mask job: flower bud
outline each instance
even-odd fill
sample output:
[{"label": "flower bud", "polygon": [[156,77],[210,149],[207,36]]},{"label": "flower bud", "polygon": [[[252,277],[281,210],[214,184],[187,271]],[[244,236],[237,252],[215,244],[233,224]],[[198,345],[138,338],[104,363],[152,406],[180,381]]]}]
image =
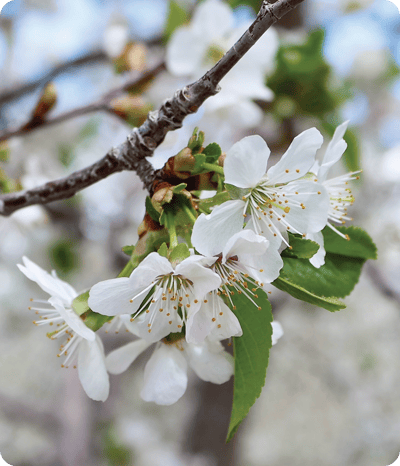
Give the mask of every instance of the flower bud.
[{"label": "flower bud", "polygon": [[135,127],[140,126],[146,119],[149,112],[152,108],[150,104],[146,104],[144,100],[140,96],[136,95],[128,95],[112,100],[109,106],[110,111],[115,114],[121,118],[129,124]]},{"label": "flower bud", "polygon": [[115,59],[114,65],[115,69],[118,74],[128,71],[137,71],[141,72],[145,70],[146,64],[147,49],[145,45],[141,43],[137,43],[129,42],[125,47],[123,51],[119,57]]}]

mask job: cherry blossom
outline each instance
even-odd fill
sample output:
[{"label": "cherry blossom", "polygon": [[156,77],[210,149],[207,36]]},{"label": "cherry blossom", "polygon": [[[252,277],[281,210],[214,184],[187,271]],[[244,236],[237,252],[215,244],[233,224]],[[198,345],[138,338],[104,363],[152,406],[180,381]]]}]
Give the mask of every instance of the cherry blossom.
[{"label": "cherry blossom", "polygon": [[[188,377],[187,376],[188,364],[202,380],[218,384],[227,382],[233,374],[233,357],[227,352],[219,341],[212,341],[206,340],[200,344],[196,345],[186,342],[183,334],[173,334],[170,338],[166,338],[157,344],[153,353],[146,365],[144,373],[144,383],[140,396],[146,401],[152,401],[160,405],[171,405],[180,399],[186,390]],[[124,372],[144,350],[148,348],[152,343],[142,339],[138,339],[110,353],[106,359],[107,368],[110,373],[117,374]],[[126,324],[129,331],[138,336],[140,332],[139,325],[128,320]]]},{"label": "cherry blossom", "polygon": [[244,294],[252,305],[258,307],[254,300],[259,291],[264,292],[262,288],[265,283],[270,283],[278,277],[280,270],[283,266],[283,262],[277,249],[269,246],[269,242],[263,237],[250,230],[242,230],[231,237],[225,245],[220,241],[221,237],[219,229],[214,231],[214,238],[207,237],[202,234],[203,227],[207,227],[207,218],[203,213],[196,221],[193,228],[192,243],[197,250],[208,257],[214,257],[215,261],[211,267],[221,278],[221,285],[218,290],[212,291],[207,295],[198,311],[190,316],[187,323],[187,329],[192,328],[188,342],[198,343],[204,340],[207,335],[211,338],[224,339],[233,336],[240,336],[242,332],[239,322],[233,312],[225,303],[221,297],[223,294],[234,310],[231,296],[235,293]]},{"label": "cherry blossom", "polygon": [[[331,222],[341,225],[347,220],[352,220],[347,214],[348,207],[352,205],[354,200],[351,190],[348,185],[348,182],[357,178],[357,172],[351,172],[331,179],[327,179],[328,173],[332,166],[339,161],[347,148],[347,144],[343,138],[349,122],[348,120],[336,128],[335,132],[326,150],[321,163],[317,161],[311,171],[315,174],[314,180],[321,184],[327,192],[329,196],[329,208],[328,213],[327,226],[344,238],[348,237],[339,231]],[[324,248],[324,240],[321,232],[307,233],[307,238],[312,240],[318,243],[320,247],[318,251],[309,261],[317,268],[321,267],[325,262],[325,258],[326,252]]]},{"label": "cherry blossom", "polygon": [[133,315],[135,319],[142,314],[138,327],[141,337],[148,341],[153,342],[157,341],[171,333],[180,332],[188,317],[200,308],[202,299],[208,292],[218,288],[221,282],[219,276],[210,269],[204,266],[214,261],[200,256],[190,256],[174,266],[168,259],[155,252],[146,257],[132,273],[129,278],[124,277],[103,281],[95,285],[91,288],[88,302],[91,309],[101,314],[112,316],[123,314]]},{"label": "cherry blossom", "polygon": [[249,136],[234,144],[228,152],[224,163],[225,183],[233,199],[215,207],[198,229],[198,235],[208,238],[210,242],[215,241],[217,236],[213,232],[218,231],[218,242],[226,243],[232,236],[243,228],[243,222],[246,221],[246,227],[269,240],[271,247],[279,248],[283,240],[287,245],[286,232],[301,234],[314,233],[319,231],[326,225],[329,206],[329,198],[325,189],[315,182],[302,179],[315,163],[315,154],[322,144],[322,136],[317,129],[313,128],[305,131],[296,137],[280,160],[266,172],[270,151],[264,140],[259,136]]},{"label": "cherry blossom", "polygon": [[65,357],[62,367],[69,367],[77,360],[79,378],[86,393],[90,398],[99,401],[105,401],[109,393],[109,380],[105,365],[104,349],[100,338],[90,329],[84,323],[72,308],[72,301],[79,295],[72,286],[57,277],[54,270],[51,275],[27,258],[22,257],[24,265],[16,264],[22,273],[38,284],[41,289],[52,296],[47,300],[32,300],[32,305],[28,308],[35,311],[41,318],[33,323],[38,326],[48,325],[55,329],[48,334],[49,338],[56,339],[66,337],[67,339],[60,347],[59,357]]}]

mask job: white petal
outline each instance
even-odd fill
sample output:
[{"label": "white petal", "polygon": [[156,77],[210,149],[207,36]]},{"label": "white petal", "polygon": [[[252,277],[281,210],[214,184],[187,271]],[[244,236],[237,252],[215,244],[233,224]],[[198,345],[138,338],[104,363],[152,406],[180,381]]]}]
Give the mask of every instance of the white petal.
[{"label": "white petal", "polygon": [[224,263],[229,257],[235,256],[239,256],[239,261],[243,254],[250,254],[261,255],[267,250],[269,242],[263,237],[254,233],[252,230],[242,230],[230,238],[226,244],[223,250],[223,259]]},{"label": "white petal", "polygon": [[212,317],[211,313],[206,309],[203,303],[198,311],[190,314],[186,322],[186,342],[191,343],[198,344],[203,342],[210,333],[213,326]]},{"label": "white petal", "polygon": [[234,17],[231,8],[226,4],[218,0],[207,0],[199,5],[194,14],[191,26],[197,32],[203,36],[203,40],[206,40],[210,43],[216,39],[220,38],[229,31],[230,31],[234,23]]},{"label": "white petal", "polygon": [[[133,322],[137,322],[137,333],[139,337],[151,343],[157,342],[171,333],[180,332],[183,324],[183,322],[176,310],[170,309],[165,309],[162,313],[155,309],[154,311],[156,314],[154,319],[152,319],[153,313],[143,313]],[[151,332],[149,327],[151,323]],[[170,312],[170,316],[166,315]]]},{"label": "white petal", "polygon": [[60,299],[56,297],[51,297],[48,301],[57,311],[64,320],[69,327],[80,336],[86,340],[90,341],[94,341],[96,336],[94,332],[86,326],[80,317],[71,309],[66,309]]},{"label": "white petal", "polygon": [[315,156],[317,151],[321,146],[323,142],[323,138],[320,132],[314,127],[303,132],[294,139],[288,149],[277,164],[270,168],[267,173],[268,179],[271,184],[286,183],[304,176],[311,168],[315,161]]},{"label": "white petal", "polygon": [[52,296],[60,298],[65,305],[70,305],[72,301],[77,295],[77,293],[72,286],[58,278],[51,275],[36,264],[28,259],[25,255],[22,259],[25,266],[17,264],[18,268],[31,280],[37,283],[42,289],[44,291]]},{"label": "white petal", "polygon": [[304,204],[306,208],[302,209],[301,207],[291,206],[290,212],[286,214],[286,219],[289,225],[290,225],[301,234],[313,233],[322,230],[325,226],[327,222],[329,207],[329,195],[324,187],[314,182],[307,182],[301,181],[292,183],[287,186],[289,192],[298,192],[298,195],[294,195],[293,199]]},{"label": "white petal", "polygon": [[347,147],[347,143],[344,141],[343,137],[348,127],[349,121],[347,121],[337,127],[333,136],[327,148],[321,164],[321,166],[318,172],[318,177],[320,182],[326,179],[327,173],[330,167],[334,164],[341,158]]},{"label": "white petal", "polygon": [[196,221],[194,225],[191,240],[193,245],[197,251],[206,256],[213,256],[221,253],[228,240],[236,233],[242,230],[243,226],[243,211],[245,207],[244,201],[240,200],[232,200],[215,207],[212,212],[208,215],[201,214]]},{"label": "white petal", "polygon": [[139,265],[132,273],[129,278],[130,283],[133,289],[142,290],[156,279],[159,275],[166,275],[173,272],[173,268],[171,264],[168,259],[160,255],[156,251],[148,255]]},{"label": "white petal", "polygon": [[241,257],[241,261],[247,269],[250,276],[260,283],[270,283],[276,279],[279,275],[279,273],[283,266],[283,261],[278,251],[275,247],[270,246],[264,254],[258,255],[245,255]]},{"label": "white petal", "polygon": [[283,336],[284,332],[281,324],[277,321],[273,321],[271,324],[273,332],[272,335],[272,345],[275,345],[279,339]]},{"label": "white petal", "polygon": [[212,293],[206,297],[206,303],[203,299],[200,309],[194,314],[189,316],[186,325],[186,341],[189,343],[199,344],[203,342],[207,336],[211,339],[216,340],[221,340],[235,336],[242,336],[242,330],[239,322],[236,316],[216,293]]},{"label": "white petal", "polygon": [[130,300],[134,298],[138,291],[136,288],[132,289],[129,279],[124,277],[101,281],[92,287],[89,293],[88,305],[95,312],[109,316],[114,316],[120,314],[132,314],[138,309],[145,296],[131,303]]},{"label": "white petal", "polygon": [[140,395],[144,401],[152,401],[160,405],[171,405],[180,399],[186,390],[187,384],[187,364],[185,359],[181,352],[174,346],[161,344],[155,351],[146,365],[144,373],[144,385]]},{"label": "white petal", "polygon": [[127,344],[115,350],[108,354],[105,361],[108,372],[112,374],[119,374],[125,371],[143,351],[149,347],[152,343],[140,339],[133,342]]},{"label": "white petal", "polygon": [[199,34],[191,27],[183,27],[176,30],[172,36],[168,45],[166,55],[166,61],[168,70],[175,76],[192,75],[192,74],[196,75],[200,72],[203,58],[207,50],[208,44],[203,35]]},{"label": "white petal", "polygon": [[263,216],[262,215],[260,220],[254,216],[250,216],[247,222],[245,229],[253,231],[257,234],[264,236],[269,242],[269,248],[279,249],[282,241],[279,235],[274,236],[273,232],[269,231],[268,225],[270,221]]},{"label": "white petal", "polygon": [[109,390],[109,380],[105,364],[104,349],[100,339],[97,335],[96,338],[92,343],[84,340],[80,343],[78,359],[78,372],[81,383],[87,395],[94,400],[99,401],[104,401],[108,398]]},{"label": "white petal", "polygon": [[218,342],[206,342],[201,345],[185,344],[185,348],[189,363],[191,367],[202,380],[211,382],[217,384],[222,384],[229,380],[234,371],[234,360],[232,356],[224,350],[223,346]]},{"label": "white petal", "polygon": [[324,240],[322,232],[319,232],[315,233],[310,233],[306,235],[306,239],[309,239],[318,243],[320,247],[316,254],[311,258],[309,259],[311,264],[315,267],[320,268],[323,264],[324,266],[325,260],[326,252],[324,248]]},{"label": "white petal", "polygon": [[209,292],[218,288],[221,283],[220,277],[210,269],[205,267],[198,263],[190,261],[182,261],[176,268],[176,274],[187,278],[193,282],[193,290],[194,298],[201,299]]},{"label": "white petal", "polygon": [[244,138],[232,146],[227,153],[224,165],[225,183],[233,185],[240,188],[252,188],[256,186],[265,173],[270,153],[270,151],[264,140],[259,135],[252,135]]}]

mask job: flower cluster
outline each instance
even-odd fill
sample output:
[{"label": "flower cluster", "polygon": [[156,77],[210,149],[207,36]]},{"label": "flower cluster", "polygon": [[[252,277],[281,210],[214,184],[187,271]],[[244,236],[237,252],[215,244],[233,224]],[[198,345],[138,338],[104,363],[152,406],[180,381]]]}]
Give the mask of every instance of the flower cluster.
[{"label": "flower cluster", "polygon": [[[35,301],[32,307],[40,316],[37,325],[49,324],[55,330],[47,335],[54,340],[65,336],[59,355],[65,357],[63,366],[68,367],[76,361],[80,379],[87,394],[95,400],[106,400],[109,389],[108,373],[118,374],[126,370],[139,354],[155,343],[155,348],[144,370],[144,382],[141,395],[144,400],[166,405],[176,402],[186,390],[188,364],[202,380],[220,384],[229,380],[234,371],[233,357],[225,349],[220,341],[243,335],[241,320],[250,311],[263,311],[259,303],[259,296],[266,296],[266,286],[278,278],[284,264],[281,253],[289,245],[292,235],[310,238],[320,245],[320,249],[310,262],[316,267],[323,266],[325,254],[321,230],[328,226],[340,235],[345,236],[331,224],[347,220],[347,206],[354,201],[347,184],[355,173],[327,180],[327,172],[340,158],[347,147],[343,138],[347,122],[338,127],[321,162],[316,161],[317,152],[323,142],[322,135],[314,128],[305,131],[295,138],[281,159],[267,170],[270,149],[260,136],[249,136],[234,144],[224,158],[223,169],[215,169],[221,179],[219,190],[224,196],[224,202],[211,204],[211,213],[195,216],[187,204],[190,193],[180,198],[182,189],[172,190],[168,203],[176,196],[175,204],[182,203],[182,211],[187,213],[190,233],[182,236],[179,245],[175,219],[179,218],[175,207],[155,203],[161,211],[160,225],[166,225],[171,240],[146,255],[128,276],[102,281],[91,288],[87,302],[89,312],[113,318],[135,336],[135,340],[105,356],[100,338],[73,309],[78,293],[54,274],[49,274],[25,257],[19,269],[51,296],[47,301]],[[273,321],[269,347],[284,333],[279,323]],[[238,295],[247,303],[239,309],[236,305]],[[153,205],[151,214],[158,215]],[[215,167],[207,161],[205,166]]]}]

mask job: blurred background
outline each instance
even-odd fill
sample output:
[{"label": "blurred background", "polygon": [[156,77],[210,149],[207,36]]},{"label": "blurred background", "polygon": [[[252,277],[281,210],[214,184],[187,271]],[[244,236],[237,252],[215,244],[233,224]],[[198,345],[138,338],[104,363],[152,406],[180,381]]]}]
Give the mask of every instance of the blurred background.
[{"label": "blurred background", "polygon": [[[153,162],[158,167],[184,147],[195,125],[206,131],[206,142],[218,142],[224,151],[246,134],[261,134],[278,158],[299,132],[316,125],[328,142],[337,124],[349,119],[348,148],[338,173],[363,169],[362,177],[354,186],[353,224],[366,228],[378,246],[379,260],[366,265],[358,286],[346,300],[347,308],[336,314],[304,304],[274,289],[271,297],[275,319],[281,321],[285,334],[271,352],[267,380],[262,395],[230,444],[224,444],[232,399],[232,381],[220,386],[199,381],[192,373],[186,395],[172,407],[162,407],[142,401],[139,396],[147,354],[121,376],[111,376],[111,395],[105,403],[90,401],[81,388],[76,371],[60,369],[56,344],[45,337],[46,330],[33,326],[28,298],[43,298],[45,294],[16,269],[24,254],[47,270],[53,269],[79,291],[118,273],[127,260],[120,247],[137,241],[137,228],[143,217],[145,193],[135,173],[119,173],[85,190],[70,200],[24,209],[0,221],[0,453],[13,466],[178,466],[190,464],[194,466],[385,466],[395,461],[400,450],[400,95],[400,13],[388,0],[307,0],[276,25],[278,48],[264,72],[266,85],[272,90],[271,99],[246,101],[243,107],[204,108],[186,120],[183,129],[171,134],[156,151]],[[185,0],[13,0],[4,7],[0,16],[0,183],[2,192],[31,187],[68,174],[101,158],[110,148],[123,142],[132,126],[139,125],[148,113],[179,87],[190,82],[190,77],[172,75],[164,66],[166,45],[174,30],[189,21],[198,2]],[[244,29],[260,6],[260,0],[230,0],[236,27]],[[131,340],[128,335],[99,330],[107,352]]]}]

